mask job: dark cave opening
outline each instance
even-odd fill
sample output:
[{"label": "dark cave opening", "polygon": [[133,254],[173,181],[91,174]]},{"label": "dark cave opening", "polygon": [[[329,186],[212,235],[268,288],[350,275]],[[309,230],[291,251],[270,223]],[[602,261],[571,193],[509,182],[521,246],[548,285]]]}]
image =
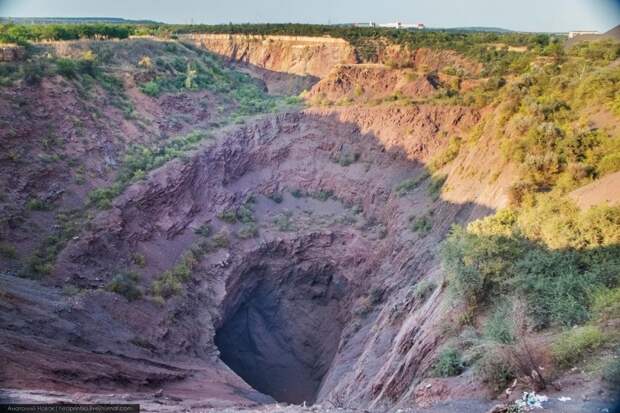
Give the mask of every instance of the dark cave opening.
[{"label": "dark cave opening", "polygon": [[[338,348],[342,326],[340,311],[345,289],[329,271],[300,271],[295,269],[282,276],[258,276],[260,280],[236,295],[229,314],[216,332],[215,343],[220,351],[220,358],[236,373],[255,389],[272,397],[277,401],[298,404],[305,402],[309,404],[314,403],[320,390],[323,379]],[[251,277],[257,274],[246,274]]]}]

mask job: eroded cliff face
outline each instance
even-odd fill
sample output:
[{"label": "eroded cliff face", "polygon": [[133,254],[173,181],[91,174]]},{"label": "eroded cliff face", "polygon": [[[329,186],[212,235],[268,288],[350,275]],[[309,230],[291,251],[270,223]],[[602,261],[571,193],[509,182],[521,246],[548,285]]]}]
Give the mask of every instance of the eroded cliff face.
[{"label": "eroded cliff face", "polygon": [[338,63],[356,63],[354,50],[347,42],[341,39],[330,38],[279,36],[257,36],[235,35],[205,34],[182,35],[180,40],[188,42],[217,54],[238,64],[240,69],[264,80],[271,93],[280,94],[297,94],[304,90],[309,90],[319,79],[325,77]]},{"label": "eroded cliff face", "polygon": [[345,40],[325,37],[321,38],[314,37],[225,35],[213,34],[195,34],[180,38],[184,40],[189,40],[210,51],[238,62],[251,64],[267,70],[303,76],[312,76],[316,78],[321,78],[326,76],[337,63],[355,63],[354,50]]}]

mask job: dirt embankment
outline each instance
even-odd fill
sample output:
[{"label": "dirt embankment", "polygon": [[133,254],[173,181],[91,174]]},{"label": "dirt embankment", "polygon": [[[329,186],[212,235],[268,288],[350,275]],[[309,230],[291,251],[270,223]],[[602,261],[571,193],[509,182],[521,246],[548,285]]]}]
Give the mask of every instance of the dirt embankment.
[{"label": "dirt embankment", "polygon": [[338,65],[330,74],[315,85],[306,96],[311,101],[320,104],[326,102],[339,104],[358,104],[365,105],[369,103],[401,99],[406,98],[420,102],[433,97],[438,94],[441,90],[450,89],[461,92],[465,92],[480,84],[479,80],[462,79],[439,72],[417,69],[413,67],[404,69],[394,68],[381,64],[357,64],[353,65]]}]

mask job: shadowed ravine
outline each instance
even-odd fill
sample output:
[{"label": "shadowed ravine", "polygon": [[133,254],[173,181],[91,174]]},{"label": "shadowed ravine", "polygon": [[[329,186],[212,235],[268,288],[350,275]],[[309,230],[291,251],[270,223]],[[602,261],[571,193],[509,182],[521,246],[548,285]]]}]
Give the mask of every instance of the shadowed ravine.
[{"label": "shadowed ravine", "polygon": [[285,268],[274,273],[269,269],[256,269],[242,276],[254,280],[248,290],[239,294],[239,303],[231,309],[232,313],[224,319],[222,326],[216,331],[215,342],[221,353],[221,359],[255,389],[272,396],[277,400],[291,403],[314,402],[323,377],[330,365],[337,348],[343,322],[336,316],[343,313],[339,308],[346,291],[345,281],[334,275],[334,269],[328,268]]}]

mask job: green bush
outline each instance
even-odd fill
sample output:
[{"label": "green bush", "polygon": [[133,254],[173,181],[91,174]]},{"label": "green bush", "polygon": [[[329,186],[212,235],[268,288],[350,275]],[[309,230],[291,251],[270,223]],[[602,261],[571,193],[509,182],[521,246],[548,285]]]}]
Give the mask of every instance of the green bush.
[{"label": "green bush", "polygon": [[17,253],[16,248],[12,245],[6,242],[0,242],[0,256],[4,257],[5,258],[13,259],[17,257]]},{"label": "green bush", "polygon": [[306,195],[304,192],[299,189],[295,189],[290,192],[293,197],[296,198],[300,198]]},{"label": "green bush", "polygon": [[296,227],[292,219],[293,213],[290,211],[284,211],[276,216],[273,221],[279,231],[286,232],[296,231]]},{"label": "green bush", "polygon": [[197,247],[200,253],[207,254],[215,251],[219,249],[226,248],[229,246],[229,241],[228,236],[225,232],[221,232],[212,236],[210,239],[200,242]]},{"label": "green bush", "polygon": [[138,253],[133,253],[131,257],[134,264],[141,268],[144,268],[146,265],[146,256],[145,258],[144,254]]},{"label": "green bush", "polygon": [[512,306],[508,303],[497,305],[484,324],[484,336],[488,339],[503,344],[512,344],[515,340],[515,328],[512,316]]},{"label": "green bush", "polygon": [[510,359],[502,349],[502,347],[497,345],[486,345],[482,351],[479,358],[474,365],[474,370],[476,374],[484,382],[493,387],[494,391],[501,391],[508,387],[509,383],[516,377],[517,372],[513,364]]},{"label": "green bush", "polygon": [[436,289],[437,285],[433,282],[429,280],[425,280],[418,282],[415,286],[413,290],[413,297],[418,301],[425,301],[432,293]]},{"label": "green bush", "polygon": [[321,191],[314,192],[309,195],[313,198],[322,201],[326,201],[331,198],[333,197],[333,191],[325,190],[319,190]]},{"label": "green bush", "polygon": [[254,222],[253,209],[252,211],[251,202],[246,202],[238,207],[234,207],[228,208],[224,210],[218,214],[218,218],[227,223],[232,224],[239,222],[248,224]]},{"label": "green bush", "polygon": [[29,210],[40,211],[47,211],[51,209],[50,205],[43,200],[42,200],[38,198],[33,198],[28,201],[28,202],[26,206]]},{"label": "green bush", "polygon": [[253,223],[255,220],[252,209],[251,202],[246,202],[237,209],[236,214],[236,219],[240,222],[247,224]]},{"label": "green bush", "polygon": [[131,25],[92,23],[66,24],[22,24],[8,23],[6,24],[0,24],[0,43],[11,43],[26,44],[31,41],[37,41],[48,40],[52,41],[63,40],[76,40],[82,38],[97,39],[106,38],[106,39],[115,38],[124,39],[135,32],[138,26]]},{"label": "green bush", "polygon": [[603,156],[598,165],[598,172],[603,175],[618,171],[620,170],[620,153],[613,153]]},{"label": "green bush", "polygon": [[177,295],[181,293],[183,289],[181,282],[168,271],[162,274],[157,280],[155,280],[151,288],[152,294],[156,297],[160,297],[165,300]]},{"label": "green bush", "polygon": [[432,371],[435,376],[442,377],[448,377],[460,375],[463,370],[463,364],[461,358],[461,354],[455,349],[451,348],[447,348],[441,351],[433,367]]},{"label": "green bush", "polygon": [[430,176],[425,172],[415,177],[404,180],[398,184],[395,188],[396,193],[401,197],[409,193],[418,187],[420,183],[424,181],[424,180]]},{"label": "green bush", "polygon": [[433,172],[438,170],[452,161],[457,157],[460,151],[462,140],[458,137],[454,137],[449,140],[447,147],[442,151],[433,156],[428,165],[429,170]]},{"label": "green bush", "polygon": [[145,94],[152,97],[156,97],[160,95],[161,91],[161,88],[159,83],[155,81],[149,81],[140,86],[140,90]]},{"label": "green bush", "polygon": [[85,216],[81,210],[74,210],[76,211],[59,213],[56,216],[56,223],[53,227],[51,233],[37,246],[32,255],[28,258],[22,271],[22,275],[28,277],[37,277],[51,273],[57,256],[62,250],[70,239],[77,235],[85,222]]},{"label": "green bush", "polygon": [[605,337],[598,327],[592,326],[586,326],[572,329],[563,334],[552,347],[552,354],[555,362],[561,367],[567,368],[583,359],[587,354],[599,348],[605,341]]},{"label": "green bush", "polygon": [[440,176],[432,176],[431,181],[428,187],[428,193],[432,200],[436,201],[440,197],[442,189],[444,184],[447,179],[447,175]]},{"label": "green bush", "polygon": [[442,247],[441,251],[444,267],[448,273],[450,284],[456,294],[470,305],[474,307],[483,302],[493,293],[500,294],[507,280],[514,276],[512,269],[513,264],[524,251],[524,246],[522,242],[505,236],[483,236],[472,233],[460,226],[454,226]]},{"label": "green bush", "polygon": [[222,232],[219,233],[213,236],[212,241],[213,245],[217,248],[225,248],[229,246],[229,240],[226,234]]},{"label": "green bush", "polygon": [[411,231],[418,233],[423,237],[427,235],[432,229],[433,224],[431,218],[427,215],[420,217],[412,216],[409,218],[410,226]]},{"label": "green bush", "polygon": [[201,251],[197,251],[196,249],[193,249],[183,254],[179,262],[169,270],[165,271],[153,284],[151,288],[152,294],[157,297],[161,297],[164,300],[179,294],[183,291],[183,283],[189,281],[193,272],[196,268],[199,262],[198,259]]},{"label": "green bush", "polygon": [[249,223],[245,225],[237,232],[237,236],[242,239],[246,239],[255,238],[258,236],[258,227],[253,223]]},{"label": "green bush", "polygon": [[530,314],[533,318],[535,328],[542,328],[553,324],[567,326],[583,323],[589,319],[589,293],[596,284],[596,280],[580,270],[582,262],[578,252],[550,251],[543,248],[533,248],[516,261],[514,269],[516,274],[514,283],[519,291],[527,298]]},{"label": "green bush", "polygon": [[616,391],[620,389],[620,358],[617,354],[614,359],[608,362],[608,363],[603,369],[603,374],[602,378]]},{"label": "green bush", "polygon": [[205,223],[195,230],[194,233],[203,237],[209,237],[211,234],[212,230],[210,226],[210,225]]},{"label": "green bush", "polygon": [[617,244],[617,207],[596,207],[584,212],[575,211],[561,202],[550,201],[549,206],[542,209],[523,209],[518,214],[513,210],[504,210],[484,219],[473,222],[466,229],[458,226],[454,227],[442,246],[442,260],[452,288],[457,296],[473,307],[486,302],[489,297],[516,295],[526,300],[534,328],[543,328],[553,325],[571,326],[585,322],[591,317],[592,294],[597,290],[617,287],[620,282],[620,248]]},{"label": "green bush", "polygon": [[358,161],[360,156],[358,153],[340,153],[339,157],[338,157],[337,161],[340,166],[345,167],[349,166],[354,163]]},{"label": "green bush", "polygon": [[116,274],[106,286],[106,290],[110,291],[123,296],[130,301],[138,299],[142,297],[142,291],[138,286],[139,278],[138,274],[131,272],[125,272],[127,273]]},{"label": "green bush", "polygon": [[592,310],[593,313],[599,321],[607,322],[607,321],[620,319],[620,288],[616,288],[610,289],[602,288],[594,292]]},{"label": "green bush", "polygon": [[531,239],[542,242],[550,248],[557,249],[573,248],[581,250],[612,246],[620,244],[620,207],[603,205],[593,207],[581,212],[573,202],[566,198],[559,198],[551,196],[537,198],[536,205],[522,210],[519,217],[519,226],[524,235]]},{"label": "green bush", "polygon": [[34,62],[30,61],[21,65],[22,73],[23,78],[26,83],[30,85],[36,85],[40,83],[46,73],[45,66],[40,62]]},{"label": "green bush", "polygon": [[111,207],[113,199],[120,194],[120,188],[116,185],[112,185],[114,186],[103,188],[98,188],[93,190],[88,194],[89,202],[96,206],[97,208],[102,209],[106,209]]},{"label": "green bush", "polygon": [[218,218],[227,223],[231,224],[235,224],[237,221],[237,214],[235,210],[233,209],[227,209],[218,214]]},{"label": "green bush", "polygon": [[56,60],[56,70],[58,74],[64,77],[69,79],[73,79],[77,77],[78,69],[78,65],[74,60],[67,58],[60,58]]},{"label": "green bush", "polygon": [[283,197],[282,193],[277,192],[273,192],[269,197],[272,201],[278,204],[282,203],[283,201]]}]

